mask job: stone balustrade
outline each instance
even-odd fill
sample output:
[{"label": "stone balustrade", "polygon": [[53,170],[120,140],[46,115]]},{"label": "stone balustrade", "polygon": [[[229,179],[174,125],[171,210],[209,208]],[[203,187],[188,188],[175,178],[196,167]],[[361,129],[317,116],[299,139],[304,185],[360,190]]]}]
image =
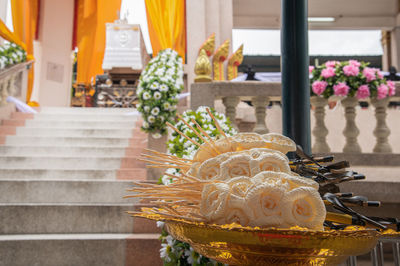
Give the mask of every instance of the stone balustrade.
[{"label": "stone balustrade", "polygon": [[6,100],[8,96],[12,96],[17,98],[25,102],[26,100],[27,83],[28,77],[28,71],[32,65],[33,61],[28,61],[5,68],[7,69],[0,70],[0,106],[4,105],[6,104]]},{"label": "stone balustrade", "polygon": [[[215,100],[221,100],[225,107],[226,116],[234,123],[236,119],[237,108],[239,101],[251,101],[254,108],[254,115],[256,119],[256,124],[253,131],[259,133],[266,133],[269,131],[266,125],[267,106],[270,101],[279,101],[281,97],[281,82],[260,82],[256,81],[236,82],[221,82],[199,83],[192,84],[191,89],[191,108],[196,109],[200,106],[207,106],[214,107]],[[375,118],[370,117],[376,121],[374,130],[371,127],[371,132],[375,137],[375,145],[373,149],[373,153],[383,153],[387,154],[392,152],[392,148],[388,140],[390,134],[390,130],[386,122],[387,110],[389,99],[388,98],[381,100],[369,100],[371,108],[375,109]],[[345,98],[336,100],[341,102],[344,111],[345,126],[343,130],[343,136],[345,140],[345,144],[343,148],[343,153],[350,154],[361,154],[362,150],[358,142],[358,137],[360,132],[355,121],[357,115],[356,111],[356,107],[359,103],[356,98]],[[329,132],[325,124],[325,114],[328,104],[328,100],[318,97],[311,97],[311,104],[314,110],[313,113],[315,120],[314,127],[312,130],[314,140],[313,153],[329,153],[331,149],[327,141],[327,136]],[[400,95],[400,83],[396,83],[396,95]],[[398,97],[391,97],[392,100],[400,101]]]}]

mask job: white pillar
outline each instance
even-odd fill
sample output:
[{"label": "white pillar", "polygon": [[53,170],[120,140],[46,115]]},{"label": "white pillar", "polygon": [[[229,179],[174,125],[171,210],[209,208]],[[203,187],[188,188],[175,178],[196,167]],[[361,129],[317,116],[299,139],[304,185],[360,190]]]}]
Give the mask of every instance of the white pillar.
[{"label": "white pillar", "polygon": [[205,3],[205,9],[206,13],[205,14],[206,34],[206,38],[213,33],[215,33],[215,40],[216,48],[225,40],[221,38],[220,27],[221,27],[220,14],[220,5],[219,0],[206,0]]},{"label": "white pillar", "polygon": [[[7,15],[7,10],[8,0],[0,0],[0,19],[5,23],[6,23]],[[0,36],[0,46],[3,45],[4,40]]]},{"label": "white pillar", "polygon": [[211,33],[215,33],[216,45],[216,49],[220,45],[227,39],[233,40],[232,39],[233,15],[232,0],[187,0],[186,5],[187,37],[187,62],[188,84],[190,86],[194,79],[194,67],[197,56],[198,50],[201,45]]},{"label": "white pillar", "polygon": [[35,48],[40,47],[38,62],[35,65],[35,70],[40,76],[34,75],[38,79],[34,84],[38,87],[33,88],[39,90],[33,94],[38,96],[38,100],[41,106],[70,106],[72,75],[72,67],[71,50],[73,26],[74,5],[74,1],[61,1],[43,0],[41,6],[41,15],[39,28],[40,32],[39,40],[40,44],[35,45]]},{"label": "white pillar", "polygon": [[220,21],[219,26],[220,44],[222,44],[225,40],[229,39],[231,42],[230,49],[230,53],[232,53],[232,40],[233,18],[233,7],[232,0],[219,0],[219,19]]},{"label": "white pillar", "polygon": [[198,50],[201,45],[205,40],[206,36],[206,22],[205,24],[206,13],[205,0],[186,0],[186,15],[187,47],[187,63],[188,87],[193,83],[195,77],[194,68],[196,60],[198,54]]}]

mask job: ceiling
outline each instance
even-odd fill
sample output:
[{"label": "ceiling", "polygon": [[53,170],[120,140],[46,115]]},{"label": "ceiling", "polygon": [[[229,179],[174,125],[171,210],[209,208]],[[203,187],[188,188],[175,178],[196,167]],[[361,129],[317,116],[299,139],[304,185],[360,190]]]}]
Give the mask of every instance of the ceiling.
[{"label": "ceiling", "polygon": [[[335,22],[314,22],[309,24],[310,29],[391,29],[396,26],[396,17],[399,12],[400,0],[309,0],[309,17],[335,17]],[[272,29],[276,29],[280,27],[281,0],[233,0],[233,20],[234,28]]]}]

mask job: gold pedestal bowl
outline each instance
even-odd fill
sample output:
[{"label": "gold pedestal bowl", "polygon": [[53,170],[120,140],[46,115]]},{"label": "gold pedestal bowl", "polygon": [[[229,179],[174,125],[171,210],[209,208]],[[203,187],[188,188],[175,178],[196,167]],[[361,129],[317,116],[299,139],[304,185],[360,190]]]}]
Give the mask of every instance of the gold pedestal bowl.
[{"label": "gold pedestal bowl", "polygon": [[211,225],[200,223],[178,220],[166,220],[166,229],[174,238],[188,243],[199,253],[220,262],[231,265],[336,265],[344,261],[350,256],[360,255],[369,252],[376,244],[380,233],[373,229],[355,228],[344,230],[315,231],[305,230],[301,230],[301,228],[281,229],[260,229],[247,227]]}]

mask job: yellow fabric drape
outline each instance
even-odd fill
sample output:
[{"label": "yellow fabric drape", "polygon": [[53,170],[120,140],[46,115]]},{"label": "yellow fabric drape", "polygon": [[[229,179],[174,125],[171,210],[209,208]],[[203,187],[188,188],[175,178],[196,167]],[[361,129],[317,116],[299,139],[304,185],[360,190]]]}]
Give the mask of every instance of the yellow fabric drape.
[{"label": "yellow fabric drape", "polygon": [[167,48],[171,48],[178,52],[184,61],[185,63],[186,41],[185,9],[185,0],[145,0],[149,34],[153,52],[153,56],[156,56],[159,51]]},{"label": "yellow fabric drape", "polygon": [[[26,51],[29,59],[33,59],[33,42],[35,38],[38,20],[39,4],[38,0],[12,0],[11,2],[14,33],[26,46]],[[34,70],[33,65],[29,72],[28,77],[28,86],[26,98],[27,103],[29,103],[31,97],[33,86]]]},{"label": "yellow fabric drape", "polygon": [[8,41],[16,44],[20,46],[25,50],[26,50],[26,47],[25,43],[23,43],[15,33],[11,32],[2,20],[0,18],[0,37],[1,37]]},{"label": "yellow fabric drape", "polygon": [[78,48],[77,61],[77,82],[82,83],[89,84],[96,75],[103,73],[102,64],[105,47],[105,31],[106,33],[105,23],[112,22],[117,19],[117,11],[119,11],[121,6],[121,0],[78,0],[77,17],[77,44]]}]

